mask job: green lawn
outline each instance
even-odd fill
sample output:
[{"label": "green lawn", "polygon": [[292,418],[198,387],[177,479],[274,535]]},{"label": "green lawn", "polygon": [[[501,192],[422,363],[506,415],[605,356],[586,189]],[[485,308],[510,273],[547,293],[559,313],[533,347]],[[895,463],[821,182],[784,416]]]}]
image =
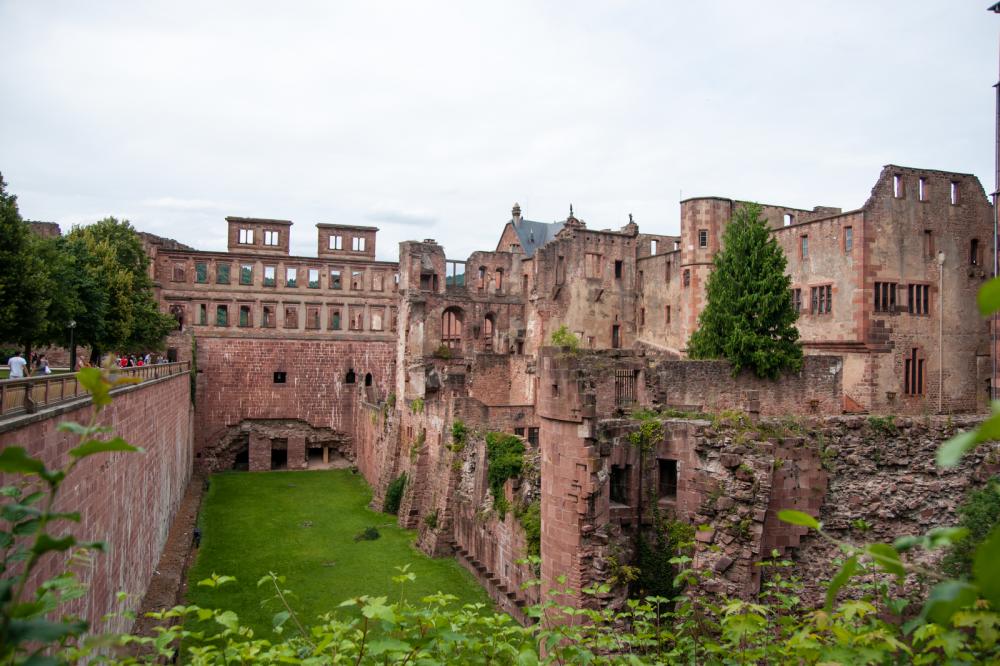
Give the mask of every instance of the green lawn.
[{"label": "green lawn", "polygon": [[[297,595],[291,604],[306,624],[346,600],[364,594],[398,598],[400,587],[390,579],[398,573],[394,567],[409,564],[417,579],[405,587],[406,600],[413,602],[428,594],[443,591],[459,597],[461,603],[483,603],[492,608],[490,600],[468,572],[451,559],[430,559],[414,548],[415,532],[397,527],[393,516],[367,510],[371,494],[362,477],[347,470],[250,473],[238,472],[213,475],[198,518],[203,535],[198,560],[189,572],[188,603],[233,610],[262,637],[272,636],[271,619],[279,609],[273,601],[262,607],[260,601],[272,595],[255,583],[270,570],[286,577],[285,586]],[[213,573],[236,576],[237,581],[215,589],[195,585]],[[368,526],[376,526],[382,537],[372,541],[354,541],[354,536]]]}]

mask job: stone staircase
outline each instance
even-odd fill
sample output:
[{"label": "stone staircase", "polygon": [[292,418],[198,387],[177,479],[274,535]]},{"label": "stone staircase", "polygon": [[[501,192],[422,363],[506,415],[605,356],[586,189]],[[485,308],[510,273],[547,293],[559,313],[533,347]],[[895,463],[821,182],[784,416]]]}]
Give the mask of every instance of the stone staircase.
[{"label": "stone staircase", "polygon": [[526,601],[518,595],[517,590],[511,589],[498,577],[463,548],[454,544],[456,560],[474,575],[500,609],[509,614],[524,627],[537,621],[525,614]]}]

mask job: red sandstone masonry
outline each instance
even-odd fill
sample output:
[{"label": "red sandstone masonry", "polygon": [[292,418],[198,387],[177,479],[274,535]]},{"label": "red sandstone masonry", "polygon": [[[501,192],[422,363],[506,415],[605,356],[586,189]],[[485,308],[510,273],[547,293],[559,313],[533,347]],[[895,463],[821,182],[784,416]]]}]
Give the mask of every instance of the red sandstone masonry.
[{"label": "red sandstone masonry", "polygon": [[[81,573],[81,579],[90,586],[90,593],[69,606],[100,630],[127,631],[132,621],[114,618],[102,626],[100,619],[106,613],[135,609],[142,598],[169,531],[170,525],[191,475],[193,423],[187,374],[146,383],[117,392],[112,404],[102,412],[99,423],[110,426],[114,434],[145,450],[143,454],[100,454],[83,460],[63,484],[57,509],[81,512],[81,524],[59,524],[84,540],[102,540],[108,543],[109,552],[95,556],[93,567]],[[0,424],[0,447],[21,446],[53,468],[67,463],[67,451],[79,443],[73,436],[55,430],[60,421],[89,422],[94,411],[88,400],[83,404],[62,407]],[[35,581],[40,581],[58,573],[64,565],[64,559],[52,553],[43,559]],[[10,476],[0,475],[0,485],[18,481]],[[130,594],[121,604],[115,599],[119,590]]]}]

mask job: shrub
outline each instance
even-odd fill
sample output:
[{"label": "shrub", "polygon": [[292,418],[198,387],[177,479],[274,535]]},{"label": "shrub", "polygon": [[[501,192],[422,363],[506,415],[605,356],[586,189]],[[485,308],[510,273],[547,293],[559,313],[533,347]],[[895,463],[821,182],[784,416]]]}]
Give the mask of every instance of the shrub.
[{"label": "shrub", "polygon": [[632,589],[633,596],[643,597],[654,596],[673,598],[681,591],[682,586],[675,586],[675,578],[678,572],[671,559],[688,553],[692,548],[695,532],[692,526],[679,521],[669,520],[661,517],[658,510],[653,511],[653,535],[639,534],[636,552],[636,562],[637,576]]},{"label": "shrub", "polygon": [[423,398],[418,397],[413,400],[410,407],[413,414],[421,414],[424,410],[425,403]]},{"label": "shrub", "polygon": [[424,519],[424,523],[429,529],[434,530],[438,527],[438,512],[435,508],[435,510],[425,515]]},{"label": "shrub", "polygon": [[454,452],[461,452],[465,447],[468,431],[463,421],[457,420],[452,423],[451,433],[452,435],[452,446],[449,448]]},{"label": "shrub", "polygon": [[524,530],[527,544],[527,557],[540,557],[540,551],[541,522],[540,517],[540,499],[537,499],[527,505],[520,505],[515,512],[515,516]]},{"label": "shrub", "polygon": [[383,512],[397,515],[405,489],[407,481],[406,473],[404,472],[394,479],[387,488],[383,506]]},{"label": "shrub", "polygon": [[488,482],[494,501],[494,506],[501,518],[505,517],[508,505],[502,489],[507,479],[519,476],[523,467],[525,447],[523,441],[517,436],[499,432],[491,432],[486,434],[488,473]]},{"label": "shrub", "polygon": [[453,357],[453,353],[451,349],[447,345],[441,344],[434,353],[434,356],[440,359],[449,360]]},{"label": "shrub", "polygon": [[380,538],[380,534],[376,527],[372,526],[369,526],[354,536],[354,541],[357,542],[365,540],[372,541]]},{"label": "shrub", "polygon": [[1000,476],[996,476],[984,487],[970,492],[963,503],[957,510],[960,517],[959,526],[969,530],[968,535],[953,546],[943,562],[943,568],[950,574],[957,576],[965,576],[972,572],[973,556],[977,547],[1000,521]]},{"label": "shrub", "polygon": [[551,336],[551,341],[553,345],[570,349],[570,351],[577,351],[580,343],[579,337],[569,330],[565,324],[554,331]]}]

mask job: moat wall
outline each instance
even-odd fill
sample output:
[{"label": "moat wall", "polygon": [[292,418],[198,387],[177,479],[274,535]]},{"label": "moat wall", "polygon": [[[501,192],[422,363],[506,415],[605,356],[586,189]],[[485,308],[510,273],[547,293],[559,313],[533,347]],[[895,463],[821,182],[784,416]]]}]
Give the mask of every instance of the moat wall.
[{"label": "moat wall", "polygon": [[[116,390],[113,403],[100,414],[98,424],[109,426],[114,434],[145,450],[141,453],[98,454],[82,460],[62,486],[56,509],[81,512],[81,523],[58,523],[55,529],[72,531],[80,540],[100,540],[107,543],[109,552],[92,557],[92,563],[78,572],[81,580],[91,588],[88,594],[69,605],[68,610],[87,618],[97,629],[128,631],[133,621],[114,617],[102,626],[100,619],[107,613],[135,609],[143,597],[167,537],[171,522],[192,473],[193,409],[190,400],[190,378],[187,373]],[[52,468],[68,463],[68,450],[79,444],[77,438],[56,429],[63,420],[87,424],[94,415],[89,399],[3,422],[0,426],[1,446],[20,446]],[[36,578],[39,582],[62,571],[66,559],[50,553],[41,561]],[[0,475],[0,485],[19,481],[15,477]],[[129,596],[119,603],[115,595],[125,591]]]}]

